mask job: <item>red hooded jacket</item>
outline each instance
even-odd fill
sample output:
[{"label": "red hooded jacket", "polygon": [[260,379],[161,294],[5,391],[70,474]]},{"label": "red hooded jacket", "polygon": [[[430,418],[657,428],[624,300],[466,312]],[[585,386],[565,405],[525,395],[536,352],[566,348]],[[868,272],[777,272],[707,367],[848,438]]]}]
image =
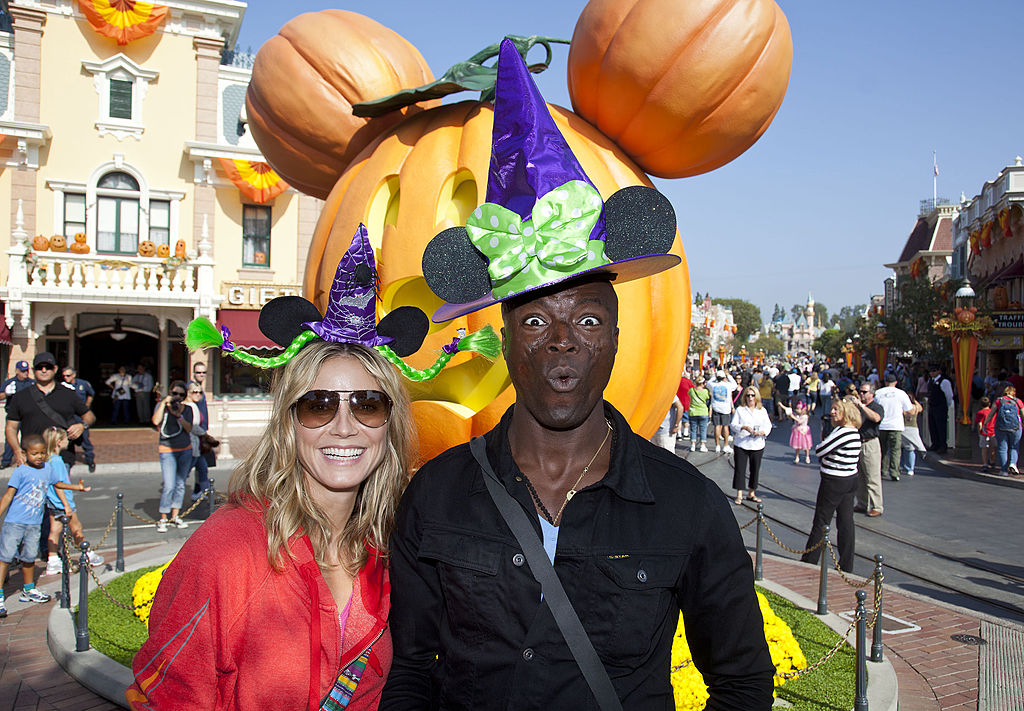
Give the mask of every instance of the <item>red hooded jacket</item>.
[{"label": "red hooded jacket", "polygon": [[315,711],[332,688],[339,673],[373,644],[369,660],[348,707],[351,711],[376,710],[392,658],[392,646],[387,624],[390,600],[389,578],[384,562],[373,552],[354,582],[350,610],[342,640],[339,611],[313,556],[307,537],[295,535],[289,543],[294,558],[285,557],[285,571],[278,573],[267,562],[267,536],[259,514],[239,507],[223,507],[194,532],[162,576],[149,619],[150,637],[133,659],[134,683],[125,693],[132,710],[306,708]]}]

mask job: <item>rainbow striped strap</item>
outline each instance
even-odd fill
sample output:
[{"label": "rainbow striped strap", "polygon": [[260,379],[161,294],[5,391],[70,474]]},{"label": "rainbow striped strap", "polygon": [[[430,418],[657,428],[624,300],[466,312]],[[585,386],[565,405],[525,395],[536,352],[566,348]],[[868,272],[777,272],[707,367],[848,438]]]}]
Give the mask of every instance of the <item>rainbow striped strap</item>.
[{"label": "rainbow striped strap", "polygon": [[327,698],[320,707],[320,711],[337,711],[346,709],[365,669],[372,647],[367,649],[355,660],[341,671]]}]

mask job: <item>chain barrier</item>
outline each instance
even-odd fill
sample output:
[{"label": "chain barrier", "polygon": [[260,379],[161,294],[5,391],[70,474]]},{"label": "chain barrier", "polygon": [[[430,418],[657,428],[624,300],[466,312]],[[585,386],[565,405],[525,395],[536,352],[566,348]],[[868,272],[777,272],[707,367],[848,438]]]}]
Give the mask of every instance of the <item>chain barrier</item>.
[{"label": "chain barrier", "polygon": [[[196,500],[192,504],[189,508],[183,511],[179,512],[179,518],[186,516],[196,509],[208,496],[210,489],[204,489]],[[148,524],[155,525],[160,523],[156,520],[138,515],[132,510],[125,508],[124,511],[134,518]],[[220,496],[219,492],[217,495]]]},{"label": "chain barrier", "polygon": [[865,580],[861,582],[851,580],[840,567],[839,561],[832,544],[826,539],[822,539],[827,542],[827,547],[833,561],[833,565],[839,573],[842,580],[852,587],[856,589],[864,588],[868,585],[873,583],[875,579],[874,573]]},{"label": "chain barrier", "polygon": [[792,548],[784,544],[768,525],[767,520],[762,517],[762,524],[769,535],[775,543],[788,552],[798,555],[803,555],[817,550],[823,546],[828,541],[824,537],[816,544],[812,547],[806,549],[800,550]]},{"label": "chain barrier", "polygon": [[741,531],[747,528],[759,520],[759,515],[755,515],[752,519],[745,524],[739,527]]},{"label": "chain barrier", "polygon": [[[85,550],[87,563],[86,569],[96,586],[111,603],[122,609],[133,612],[152,603],[152,598],[137,605],[130,605],[115,598],[99,579],[92,565],[88,560],[88,556],[93,554],[95,548],[101,548],[112,529],[116,519],[117,510],[116,505],[113,514],[99,543],[95,546],[88,544]],[[70,526],[64,525],[62,533],[66,554],[69,575],[80,572],[80,561],[72,560],[74,551],[80,550],[74,543],[70,530]],[[205,489],[190,508],[179,513],[179,517],[187,515],[197,508],[206,499],[211,489]],[[123,509],[133,517],[147,524],[157,524],[157,521],[140,516],[127,509]],[[227,501],[226,497],[216,491],[216,500]]]}]

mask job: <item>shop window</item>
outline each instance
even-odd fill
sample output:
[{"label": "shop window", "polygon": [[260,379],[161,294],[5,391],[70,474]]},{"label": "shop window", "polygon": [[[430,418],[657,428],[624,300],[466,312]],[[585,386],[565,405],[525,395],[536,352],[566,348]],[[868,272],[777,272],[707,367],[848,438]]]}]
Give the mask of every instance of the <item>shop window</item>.
[{"label": "shop window", "polygon": [[85,233],[86,229],[85,194],[64,193],[63,233],[66,239],[69,244],[73,242],[75,233]]},{"label": "shop window", "polygon": [[144,131],[143,112],[144,101],[149,85],[158,80],[158,72],[144,68],[122,53],[100,62],[86,60],[82,62],[83,69],[92,76],[99,101],[95,126],[101,135],[111,134],[119,141],[129,137],[140,139]]},{"label": "shop window", "polygon": [[[244,364],[231,358],[223,358],[218,362],[219,378],[219,395],[265,396],[269,394],[273,371]],[[245,350],[261,357],[269,358],[281,354],[281,349],[265,348],[254,349],[248,348]]]},{"label": "shop window", "polygon": [[243,205],[243,266],[247,267],[270,268],[271,206]]},{"label": "shop window", "polygon": [[170,201],[160,200],[150,200],[149,223],[149,239],[156,244],[169,244],[170,226]]}]

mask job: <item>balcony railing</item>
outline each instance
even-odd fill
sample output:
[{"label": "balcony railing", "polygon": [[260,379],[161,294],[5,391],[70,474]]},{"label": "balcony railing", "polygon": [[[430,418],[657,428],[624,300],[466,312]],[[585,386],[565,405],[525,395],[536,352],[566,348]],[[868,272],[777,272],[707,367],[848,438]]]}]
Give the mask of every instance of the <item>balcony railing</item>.
[{"label": "balcony railing", "polygon": [[176,263],[165,258],[92,254],[79,254],[67,252],[29,252],[24,246],[14,246],[8,250],[9,260],[8,291],[16,291],[36,299],[57,300],[74,296],[103,300],[129,296],[133,299],[185,302],[199,301],[201,291],[212,292],[212,261],[207,257]]}]

